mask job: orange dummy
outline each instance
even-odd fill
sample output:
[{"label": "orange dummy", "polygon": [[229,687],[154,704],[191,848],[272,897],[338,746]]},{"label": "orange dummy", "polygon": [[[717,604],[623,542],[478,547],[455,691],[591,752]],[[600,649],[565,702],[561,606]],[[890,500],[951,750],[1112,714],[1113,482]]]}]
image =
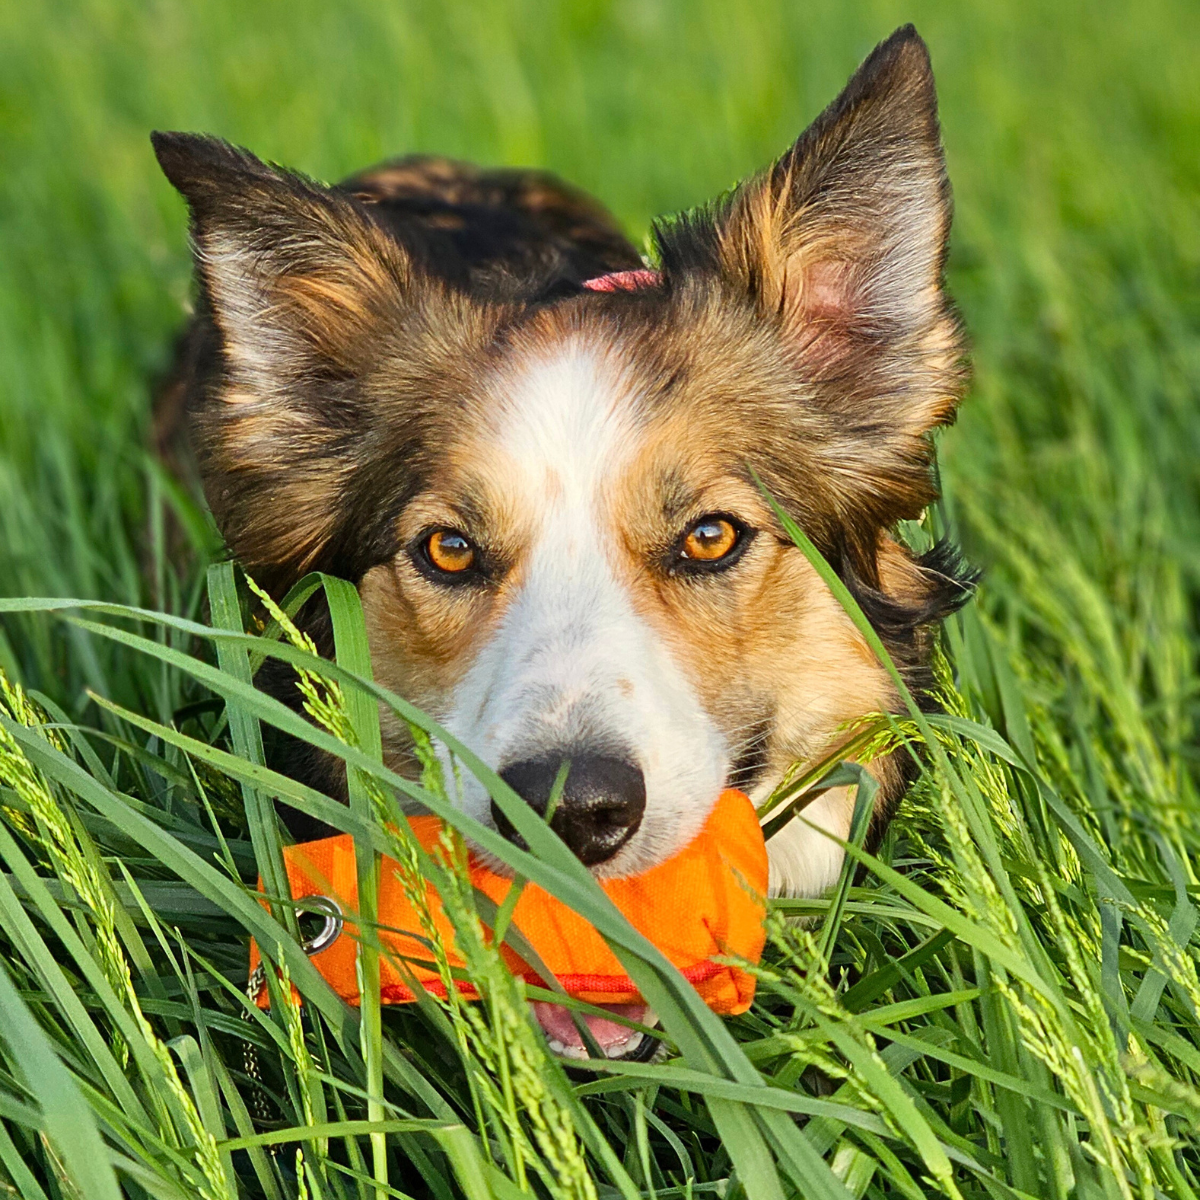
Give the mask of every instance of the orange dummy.
[{"label": "orange dummy", "polygon": [[[729,955],[757,962],[763,949],[767,856],[757,814],[744,794],[731,789],[722,793],[700,834],[679,853],[640,876],[600,880],[601,887],[625,917],[683,973],[711,1009],[725,1016],[744,1012],[751,1004],[755,979],[736,967],[714,961],[715,956]],[[531,882],[516,901],[512,921],[568,995],[638,1021],[645,1016],[644,1002],[604,939],[584,918]],[[378,911],[384,953],[380,968],[383,1003],[406,1003],[415,999],[400,968],[386,959],[393,955],[432,994],[445,995],[443,987],[423,942],[403,931],[420,932],[420,924],[403,890],[394,861],[383,858]],[[331,896],[345,913],[358,909],[353,838],[344,835],[285,848],[286,867],[293,898]],[[355,930],[348,920],[338,935],[311,956],[313,963],[340,997],[358,1004]],[[534,1008],[549,1036],[569,1050],[583,1043],[561,1006],[537,1003]],[[512,883],[471,858],[471,883],[499,906]],[[409,819],[415,835],[427,850],[435,844],[442,826],[438,817],[418,816]],[[506,944],[501,948],[510,969],[533,984],[546,982]],[[430,884],[428,894],[434,918],[447,945],[453,947],[453,931]],[[628,1028],[589,1019],[589,1026],[619,1043]],[[465,998],[478,996],[468,981],[458,985]],[[257,946],[252,946],[252,970],[259,961]],[[452,949],[451,965],[463,965]],[[267,1003],[265,986],[258,1003]]]}]

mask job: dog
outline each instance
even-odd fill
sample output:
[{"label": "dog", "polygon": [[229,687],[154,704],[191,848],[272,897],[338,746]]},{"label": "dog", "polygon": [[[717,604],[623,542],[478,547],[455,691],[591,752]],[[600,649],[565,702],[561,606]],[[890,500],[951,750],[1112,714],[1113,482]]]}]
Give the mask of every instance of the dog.
[{"label": "dog", "polygon": [[[170,404],[183,411],[208,503],[232,554],[275,595],[317,568],[354,581],[363,600],[376,679],[430,713],[543,812],[563,760],[571,765],[551,826],[599,877],[643,872],[694,837],[725,785],[764,798],[793,764],[829,755],[867,713],[902,710],[893,681],[801,550],[787,537],[757,481],[800,524],[857,599],[914,690],[927,699],[932,630],[970,594],[973,579],[948,543],[916,556],[894,532],[936,499],[931,431],[952,421],[966,384],[964,334],[942,282],[951,209],[928,49],[910,25],[877,46],[838,97],[775,164],[710,205],[655,226],[651,267],[597,202],[542,171],[482,169],[437,157],[405,157],[328,188],[211,137],[160,132],[152,139],[164,173],[189,203],[199,298],[173,380]],[[853,801],[844,788],[826,791],[769,843],[773,892],[818,895],[837,878],[848,828]],[[906,750],[870,764],[880,784],[872,831],[877,838],[914,769]],[[476,817],[516,836],[479,783],[464,777],[460,803]],[[410,773],[414,763],[407,728],[384,712],[386,761]],[[313,756],[291,767],[337,792],[331,765]]]}]

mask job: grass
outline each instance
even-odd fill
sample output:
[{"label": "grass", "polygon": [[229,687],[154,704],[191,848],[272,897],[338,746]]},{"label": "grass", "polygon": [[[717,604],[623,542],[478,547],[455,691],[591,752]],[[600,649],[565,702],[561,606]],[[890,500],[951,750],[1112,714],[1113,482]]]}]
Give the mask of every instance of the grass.
[{"label": "grass", "polygon": [[[1200,984],[1196,981],[1198,606],[1200,591],[1200,162],[1199,29],[1187,0],[1052,5],[828,0],[813,4],[582,0],[569,4],[143,4],[80,0],[0,8],[0,591],[0,663],[12,684],[0,704],[0,1186],[25,1199],[138,1197],[618,1196],[1191,1197],[1200,1191]],[[155,169],[145,134],[153,127],[210,129],[328,179],[401,149],[548,165],[605,197],[631,229],[713,194],[784,147],[879,37],[912,18],[932,45],[958,209],[949,278],[975,342],[976,383],[959,424],[941,443],[947,502],[915,539],[951,523],[987,574],[977,602],[945,630],[945,719],[901,719],[897,732],[930,745],[930,765],[875,858],[823,900],[781,902],[755,1008],[744,1019],[717,1022],[610,911],[577,865],[537,826],[520,866],[601,924],[661,1013],[672,1058],[567,1077],[521,1018],[521,999],[480,944],[472,968],[491,982],[487,1004],[349,1011],[325,990],[297,944],[295,913],[259,908],[243,885],[277,863],[281,804],[328,813],[328,805],[260,765],[261,726],[290,719],[246,684],[263,650],[304,663],[303,649],[241,633],[245,597],[201,513],[145,453],[148,398],[189,294],[182,206]],[[355,803],[337,819],[377,852],[413,854],[379,832],[397,787],[439,806],[437,780],[398,782],[379,764],[352,589],[329,584],[340,617],[338,667],[312,667],[326,726],[303,728],[354,765]],[[243,1002],[249,933],[286,969],[306,1004],[279,988],[269,1017]],[[64,610],[37,597],[96,599],[107,607]],[[458,923],[471,941],[470,896],[459,897]]]}]

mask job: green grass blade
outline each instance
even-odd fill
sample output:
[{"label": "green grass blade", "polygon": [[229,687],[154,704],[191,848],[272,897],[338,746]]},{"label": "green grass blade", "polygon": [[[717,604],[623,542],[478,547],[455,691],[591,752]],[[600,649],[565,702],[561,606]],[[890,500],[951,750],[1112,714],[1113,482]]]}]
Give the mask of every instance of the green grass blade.
[{"label": "green grass blade", "polygon": [[0,963],[0,1035],[7,1047],[8,1060],[38,1097],[45,1133],[55,1151],[72,1186],[91,1200],[121,1200],[120,1189],[93,1115],[74,1081],[17,991],[5,966]]},{"label": "green grass blade", "polygon": [[[360,979],[360,1042],[366,1069],[368,1093],[368,1121],[383,1121],[383,1069],[380,952],[373,940],[364,938],[358,944]],[[344,581],[322,575],[334,636],[336,660],[347,670],[363,678],[371,678],[372,671],[365,624],[357,589]],[[379,923],[378,904],[380,873],[380,856],[368,838],[358,838],[355,842],[358,906],[364,928],[373,928]],[[346,694],[348,715],[357,746],[374,761],[383,762],[378,706],[369,694],[353,687]],[[347,769],[347,787],[351,811],[366,825],[378,819],[360,773]],[[373,1176],[385,1189],[389,1183],[386,1139],[382,1131],[371,1133]]]},{"label": "green grass blade", "polygon": [[[275,812],[269,798],[261,796],[252,785],[242,783],[242,794],[259,874],[269,896],[289,895],[281,840]],[[208,572],[208,595],[214,627],[243,632],[241,611],[232,562],[212,564]],[[261,730],[257,718],[237,703],[227,703],[227,714],[233,746],[238,756],[258,766],[264,763],[264,755]],[[218,660],[221,670],[249,686],[252,680],[252,670],[245,647],[232,642],[217,642]],[[296,932],[294,915],[288,910],[274,907],[271,912],[292,934]]]}]

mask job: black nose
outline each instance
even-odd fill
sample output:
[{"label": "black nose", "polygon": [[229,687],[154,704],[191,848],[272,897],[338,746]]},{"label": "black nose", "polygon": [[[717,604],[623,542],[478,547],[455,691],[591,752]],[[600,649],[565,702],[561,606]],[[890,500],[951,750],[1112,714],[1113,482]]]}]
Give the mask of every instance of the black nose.
[{"label": "black nose", "polygon": [[[585,865],[593,866],[611,859],[639,828],[645,809],[645,782],[641,769],[622,759],[595,755],[573,755],[571,759],[565,787],[549,824]],[[498,773],[536,811],[544,816],[562,761],[558,756],[514,763]],[[494,800],[490,807],[497,829],[517,845],[525,844]]]}]

